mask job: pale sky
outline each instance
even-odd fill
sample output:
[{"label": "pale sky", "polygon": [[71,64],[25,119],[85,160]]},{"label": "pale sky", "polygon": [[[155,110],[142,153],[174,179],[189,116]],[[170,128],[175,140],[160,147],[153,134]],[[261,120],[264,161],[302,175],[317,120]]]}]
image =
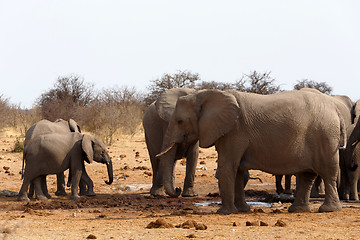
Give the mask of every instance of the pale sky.
[{"label": "pale sky", "polygon": [[207,81],[236,82],[243,75],[255,70],[260,72],[271,71],[271,75],[283,89],[292,89],[297,80],[308,79],[327,83],[335,89],[333,93],[347,95],[355,101],[360,99],[360,0],[223,0],[219,1],[205,0],[97,0],[0,0],[0,93],[9,98],[11,103],[20,104],[29,108],[42,93],[51,88],[59,76],[74,74],[82,76],[86,82],[94,83],[97,90],[118,86],[135,86],[138,91],[145,91],[151,80],[161,77],[163,73],[174,73],[178,70],[189,70],[195,73],[199,73],[202,80]]}]

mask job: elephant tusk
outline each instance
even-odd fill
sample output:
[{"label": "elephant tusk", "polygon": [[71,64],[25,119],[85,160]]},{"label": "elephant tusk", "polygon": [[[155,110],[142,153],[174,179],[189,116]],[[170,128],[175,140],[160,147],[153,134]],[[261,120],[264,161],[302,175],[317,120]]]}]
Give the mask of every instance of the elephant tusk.
[{"label": "elephant tusk", "polygon": [[162,152],[156,155],[155,157],[159,157],[162,156],[168,152],[173,148],[176,143],[173,143],[171,146]]},{"label": "elephant tusk", "polygon": [[354,146],[360,142],[360,140],[357,140],[351,145]]}]

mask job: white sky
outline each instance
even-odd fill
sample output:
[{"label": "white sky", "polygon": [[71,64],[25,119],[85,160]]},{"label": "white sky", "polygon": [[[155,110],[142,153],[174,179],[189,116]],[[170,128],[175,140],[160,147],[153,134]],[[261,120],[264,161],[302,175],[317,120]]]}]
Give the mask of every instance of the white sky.
[{"label": "white sky", "polygon": [[200,74],[202,80],[211,81],[234,82],[252,71],[271,71],[272,75],[284,89],[291,89],[297,80],[306,78],[320,82],[324,81],[334,88],[334,94],[344,94],[355,100],[360,99],[360,1],[352,0],[223,0],[219,1],[205,0],[101,0],[96,1],[88,0],[0,0],[0,94],[10,98],[11,103],[20,103],[24,107],[31,107],[40,94],[52,87],[58,77],[73,73],[84,77],[85,81],[95,84],[96,89],[108,88],[118,86],[134,86],[140,91],[145,91],[151,80],[161,77],[163,73],[174,73],[178,70],[189,70]]}]

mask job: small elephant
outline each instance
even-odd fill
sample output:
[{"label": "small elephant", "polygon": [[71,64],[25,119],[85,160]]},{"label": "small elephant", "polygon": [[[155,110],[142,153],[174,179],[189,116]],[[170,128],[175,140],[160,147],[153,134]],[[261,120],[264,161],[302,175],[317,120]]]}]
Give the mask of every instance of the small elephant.
[{"label": "small elephant", "polygon": [[[77,132],[81,133],[81,129],[79,125],[72,119],[66,121],[62,119],[57,119],[56,121],[52,122],[44,119],[32,125],[28,130],[25,136],[24,147],[33,139],[41,135],[51,133],[60,133]],[[87,175],[86,171],[83,171],[83,175],[80,184],[80,195],[94,196],[95,194],[93,191],[93,183],[89,176]],[[57,173],[57,190],[54,195],[61,196],[66,196],[65,187],[64,173]],[[48,192],[46,182],[46,176],[41,176],[39,181],[41,181],[41,185],[43,193],[45,194],[47,198],[51,198],[51,196]],[[29,197],[32,197],[34,193],[34,187],[33,183],[30,183]],[[24,167],[24,161],[23,164]]]},{"label": "small elephant", "polygon": [[[218,156],[218,171],[222,206],[217,212],[223,214],[227,214],[250,211],[250,206],[245,202],[244,177],[245,171],[251,169],[259,170],[273,174],[299,174],[300,178],[294,203],[289,207],[288,212],[303,211],[310,211],[309,198],[311,185],[318,174],[323,178],[325,185],[325,202],[319,207],[319,212],[338,211],[342,209],[336,186],[339,169],[339,148],[346,145],[346,130],[343,118],[330,96],[304,91],[287,91],[270,95],[262,95],[235,91],[201,90],[196,93],[179,98],[165,134],[162,150],[158,155],[166,155],[176,145],[182,146],[185,151],[190,146],[199,141],[199,146],[207,148],[215,145]],[[167,179],[172,179],[173,172],[169,171]]]},{"label": "small elephant", "polygon": [[175,190],[173,178],[169,179],[163,179],[163,173],[167,171],[174,171],[176,160],[186,157],[186,174],[184,182],[184,189],[181,196],[188,197],[197,195],[194,190],[194,180],[199,150],[198,143],[195,143],[185,151],[183,150],[181,145],[174,147],[172,154],[169,154],[165,157],[156,157],[155,155],[161,151],[163,142],[168,124],[175,107],[178,98],[196,92],[194,89],[180,88],[174,89],[166,90],[158,99],[149,106],[145,112],[143,119],[143,124],[146,142],[152,166],[153,174],[153,181],[150,193],[153,195],[165,195],[165,192],[171,196],[175,197],[179,196],[181,192],[180,187]]},{"label": "small elephant", "polygon": [[28,187],[31,182],[35,180],[35,192],[37,199],[47,199],[47,198],[42,191],[40,184],[39,176],[50,174],[57,174],[62,172],[69,168],[71,169],[72,178],[71,193],[71,199],[79,199],[78,190],[80,179],[84,170],[84,158],[89,164],[94,161],[106,164],[107,166],[109,181],[105,181],[107,185],[113,183],[113,173],[112,162],[107,152],[104,144],[99,140],[89,135],[74,132],[72,133],[53,133],[41,135],[28,142],[24,150],[23,156],[26,162],[23,183],[19,192],[18,199],[19,201],[29,200],[27,193]]}]

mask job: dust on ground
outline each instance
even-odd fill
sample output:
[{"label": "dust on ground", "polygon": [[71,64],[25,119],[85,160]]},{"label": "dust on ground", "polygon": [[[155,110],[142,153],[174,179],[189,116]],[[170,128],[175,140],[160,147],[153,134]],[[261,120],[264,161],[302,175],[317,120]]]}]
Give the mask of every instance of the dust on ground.
[{"label": "dust on ground", "polygon": [[[360,203],[343,202],[343,211],[331,213],[317,213],[317,209],[324,199],[313,199],[311,203],[312,211],[308,213],[288,213],[287,210],[293,198],[275,195],[275,179],[272,175],[258,171],[250,171],[251,176],[262,178],[263,184],[256,180],[250,180],[246,188],[246,199],[251,204],[251,212],[228,215],[214,214],[219,207],[220,199],[215,174],[217,154],[214,148],[201,149],[195,180],[195,188],[198,193],[198,197],[186,198],[154,197],[149,194],[152,180],[151,166],[143,135],[119,138],[108,150],[113,161],[114,171],[114,182],[110,186],[103,183],[107,178],[106,165],[95,163],[86,165],[87,172],[94,182],[95,197],[82,197],[78,200],[69,200],[70,189],[67,187],[68,197],[55,197],[56,185],[56,176],[48,176],[48,189],[54,198],[44,201],[17,202],[12,193],[18,192],[22,183],[21,176],[22,153],[11,153],[16,137],[8,132],[1,132],[0,137],[0,238],[7,239],[188,239],[192,238],[199,239],[360,239]],[[176,186],[182,187],[185,174],[185,160],[179,160],[176,166]],[[256,202],[269,202],[272,206],[256,205]]]}]

